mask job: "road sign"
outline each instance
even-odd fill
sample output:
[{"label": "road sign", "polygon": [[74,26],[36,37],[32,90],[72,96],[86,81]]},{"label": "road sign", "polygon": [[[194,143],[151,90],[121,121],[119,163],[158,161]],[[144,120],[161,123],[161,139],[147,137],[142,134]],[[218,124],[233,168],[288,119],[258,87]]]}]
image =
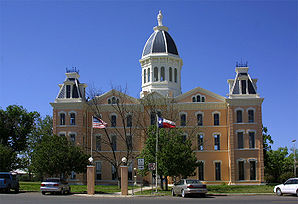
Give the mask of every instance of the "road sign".
[{"label": "road sign", "polygon": [[138,158],[138,166],[144,166],[144,158]]},{"label": "road sign", "polygon": [[144,170],[144,166],[138,166],[138,170]]},{"label": "road sign", "polygon": [[148,168],[150,171],[154,171],[156,167],[155,168],[155,163],[150,163],[148,164]]}]

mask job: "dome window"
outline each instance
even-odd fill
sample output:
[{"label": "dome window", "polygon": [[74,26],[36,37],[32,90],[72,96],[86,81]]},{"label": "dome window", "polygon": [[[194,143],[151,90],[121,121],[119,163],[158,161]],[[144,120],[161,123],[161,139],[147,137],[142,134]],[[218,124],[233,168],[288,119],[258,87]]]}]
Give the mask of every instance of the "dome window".
[{"label": "dome window", "polygon": [[154,80],[155,82],[158,81],[158,68],[156,66],[154,69]]},{"label": "dome window", "polygon": [[160,81],[165,81],[165,68],[163,67],[161,67],[161,70]]},{"label": "dome window", "polygon": [[144,77],[143,75],[144,79],[144,83],[146,83],[146,69],[144,69]]},{"label": "dome window", "polygon": [[172,82],[172,68],[170,66],[169,71],[169,81]]},{"label": "dome window", "polygon": [[148,80],[146,81],[150,82],[150,68],[148,68]]},{"label": "dome window", "polygon": [[176,84],[177,82],[177,68],[175,68],[174,73],[174,78]]}]

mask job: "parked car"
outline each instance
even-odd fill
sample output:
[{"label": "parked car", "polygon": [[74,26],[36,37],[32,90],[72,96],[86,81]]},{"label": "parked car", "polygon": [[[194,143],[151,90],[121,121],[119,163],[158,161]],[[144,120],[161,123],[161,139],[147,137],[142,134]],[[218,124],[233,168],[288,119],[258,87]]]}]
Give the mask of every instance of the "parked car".
[{"label": "parked car", "polygon": [[274,187],[274,191],[276,194],[276,195],[280,196],[284,194],[296,194],[297,198],[298,196],[298,178],[291,178],[289,179],[283,184],[278,185]]},{"label": "parked car", "polygon": [[41,185],[40,189],[42,194],[45,195],[47,192],[52,193],[69,194],[70,194],[71,190],[70,186],[69,185],[65,180],[58,178],[47,178],[46,180],[41,183]]},{"label": "parked car", "polygon": [[183,179],[176,183],[175,183],[172,189],[172,196],[179,195],[183,196],[181,197],[186,197],[186,196],[191,194],[195,195],[199,195],[203,197],[205,197],[207,192],[208,192],[206,185],[201,182],[202,181],[196,180]]},{"label": "parked car", "polygon": [[18,193],[19,191],[19,182],[17,178],[17,175],[9,172],[0,172],[0,189],[1,191],[10,192],[11,189],[14,189],[15,193]]}]

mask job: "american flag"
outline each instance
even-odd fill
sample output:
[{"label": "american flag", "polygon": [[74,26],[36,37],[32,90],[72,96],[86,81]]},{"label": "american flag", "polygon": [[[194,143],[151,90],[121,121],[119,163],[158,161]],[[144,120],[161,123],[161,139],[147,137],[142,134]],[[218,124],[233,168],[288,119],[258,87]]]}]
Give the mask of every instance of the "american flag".
[{"label": "american flag", "polygon": [[92,126],[93,128],[97,128],[101,129],[106,128],[107,124],[108,123],[106,123],[102,120],[96,117],[93,117],[93,121]]}]

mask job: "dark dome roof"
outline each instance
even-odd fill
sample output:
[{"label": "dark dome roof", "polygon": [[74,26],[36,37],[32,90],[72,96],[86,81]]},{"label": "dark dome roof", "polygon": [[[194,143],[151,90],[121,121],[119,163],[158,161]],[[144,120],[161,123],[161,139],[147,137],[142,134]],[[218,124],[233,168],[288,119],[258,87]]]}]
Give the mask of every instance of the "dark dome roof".
[{"label": "dark dome roof", "polygon": [[172,53],[170,54],[178,55],[178,53],[177,48],[174,41],[168,32],[164,30],[156,30],[156,31],[152,33],[150,37],[147,41],[144,48],[143,52],[142,57],[153,53]]}]

